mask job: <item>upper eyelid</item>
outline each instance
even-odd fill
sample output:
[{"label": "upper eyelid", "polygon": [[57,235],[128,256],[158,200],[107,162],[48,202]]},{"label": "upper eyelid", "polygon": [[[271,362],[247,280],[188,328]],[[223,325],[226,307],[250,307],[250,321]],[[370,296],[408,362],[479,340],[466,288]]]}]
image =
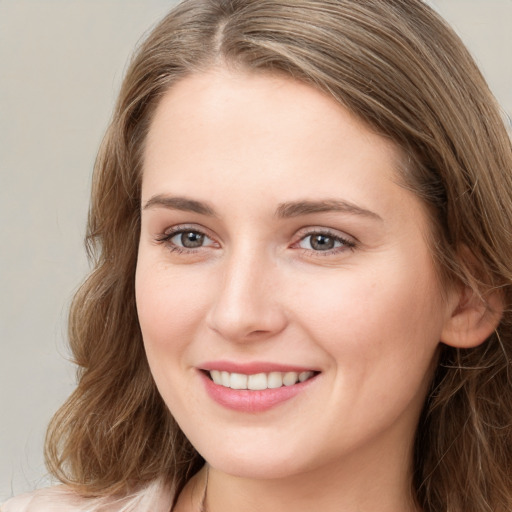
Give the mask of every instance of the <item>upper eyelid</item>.
[{"label": "upper eyelid", "polygon": [[[325,234],[342,241],[350,242],[355,245],[359,243],[356,237],[338,229],[311,225],[313,226],[305,226],[295,231],[295,233],[292,238],[294,240],[290,245],[294,245],[306,237],[317,234]],[[209,229],[199,224],[191,223],[192,224],[182,223],[167,228],[160,234],[156,236],[160,240],[168,240],[180,233],[190,231],[199,233],[207,237],[213,241],[220,244],[219,237],[213,235]]]},{"label": "upper eyelid", "polygon": [[[212,248],[213,245],[219,245],[218,241],[207,233],[206,230],[184,225],[177,225],[166,229],[155,236],[154,240],[157,244],[161,244],[169,249],[177,250],[187,254],[192,254],[204,248]],[[172,241],[173,238],[185,232],[197,232],[214,243],[203,245],[193,248],[184,247]]]},{"label": "upper eyelid", "polygon": [[161,235],[175,235],[180,233],[189,231],[193,232],[197,232],[202,234],[210,238],[215,238],[211,235],[211,231],[204,227],[200,225],[196,224],[180,224],[166,228]]},{"label": "upper eyelid", "polygon": [[[306,236],[312,234],[323,234],[321,233],[329,234],[343,238],[350,238],[356,240],[355,237],[339,230],[331,228],[316,226],[308,226],[296,230],[296,236]],[[173,234],[186,231],[196,231],[209,236],[210,230],[203,226],[198,224],[179,224],[165,229],[162,234]]]},{"label": "upper eyelid", "polygon": [[327,234],[333,237],[342,239],[343,240],[349,240],[355,243],[359,243],[359,240],[354,236],[350,234],[340,230],[332,228],[316,226],[311,226],[302,228],[297,231],[295,236],[299,239],[301,239],[307,236],[315,234]]},{"label": "upper eyelid", "polygon": [[188,231],[191,232],[195,232],[199,233],[204,236],[216,243],[219,243],[215,237],[211,235],[209,230],[201,226],[195,225],[182,224],[178,224],[167,228],[162,231],[155,234],[154,239],[158,242],[165,242],[170,243],[170,240],[177,235]]}]

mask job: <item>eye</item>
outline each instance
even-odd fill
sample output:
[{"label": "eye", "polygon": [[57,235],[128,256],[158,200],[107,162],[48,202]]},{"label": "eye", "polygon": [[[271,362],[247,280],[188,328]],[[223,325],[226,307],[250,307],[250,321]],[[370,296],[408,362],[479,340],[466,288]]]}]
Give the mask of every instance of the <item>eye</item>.
[{"label": "eye", "polygon": [[177,252],[190,251],[203,247],[214,246],[215,242],[203,232],[198,230],[184,227],[177,226],[172,228],[156,238],[156,241],[165,245],[170,249]]},{"label": "eye", "polygon": [[322,231],[323,232],[315,232],[309,233],[302,237],[297,244],[299,248],[311,251],[318,252],[330,253],[342,251],[355,247],[355,242],[336,234]]},{"label": "eye", "polygon": [[205,239],[209,240],[204,234],[196,231],[185,231],[176,234],[169,239],[170,242],[174,244],[185,248],[192,249],[197,248],[203,246]]}]

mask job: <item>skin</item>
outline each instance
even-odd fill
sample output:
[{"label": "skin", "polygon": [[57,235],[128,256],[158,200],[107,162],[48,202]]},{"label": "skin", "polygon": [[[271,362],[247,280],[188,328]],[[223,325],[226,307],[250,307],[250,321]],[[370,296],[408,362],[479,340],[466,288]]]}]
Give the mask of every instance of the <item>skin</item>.
[{"label": "skin", "polygon": [[[136,296],[140,323],[150,367],[159,390],[184,432],[209,464],[207,506],[209,511],[303,510],[392,512],[416,510],[410,491],[413,438],[436,359],[440,339],[449,342],[461,294],[444,285],[444,299],[426,239],[429,228],[425,209],[417,197],[400,185],[397,170],[402,154],[393,144],[373,132],[334,101],[317,90],[284,77],[250,74],[217,69],[188,77],[171,88],[158,106],[148,134],[143,172],[141,234],[136,277]],[[249,413],[230,410],[213,401],[205,391],[199,370],[205,362],[223,359],[239,363],[262,361],[297,365],[321,371],[312,383],[295,397],[265,412]],[[303,201],[345,201],[355,207],[281,217],[275,213],[283,203]],[[204,487],[204,470],[187,486],[176,507],[177,511],[198,510]],[[206,234],[203,245],[193,250],[180,247],[181,235],[172,236],[175,228]],[[314,250],[310,233],[324,233],[345,240],[330,251]],[[188,198],[208,206],[214,213],[185,211],[163,198]]]}]

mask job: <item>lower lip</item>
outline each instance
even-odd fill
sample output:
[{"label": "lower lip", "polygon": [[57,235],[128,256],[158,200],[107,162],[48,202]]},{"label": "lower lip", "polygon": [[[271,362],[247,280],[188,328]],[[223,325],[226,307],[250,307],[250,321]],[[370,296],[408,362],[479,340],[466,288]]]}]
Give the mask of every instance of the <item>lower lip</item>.
[{"label": "lower lip", "polygon": [[317,375],[303,382],[300,382],[291,386],[283,386],[279,388],[260,390],[236,390],[219,385],[214,383],[202,370],[200,374],[209,395],[214,401],[226,408],[240,412],[253,413],[262,412],[270,409],[286,401],[291,399],[306,389],[317,377]]}]

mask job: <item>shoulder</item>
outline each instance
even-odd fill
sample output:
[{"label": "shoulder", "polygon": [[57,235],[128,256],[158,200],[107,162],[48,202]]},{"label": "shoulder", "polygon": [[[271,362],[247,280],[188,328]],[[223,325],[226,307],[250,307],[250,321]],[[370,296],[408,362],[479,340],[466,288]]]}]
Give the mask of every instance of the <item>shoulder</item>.
[{"label": "shoulder", "polygon": [[63,486],[57,486],[40,490],[14,497],[0,506],[0,512],[30,512],[35,511],[42,512],[53,511],[58,512],[65,511],[72,512],[84,510],[85,501],[92,501],[81,498]]},{"label": "shoulder", "polygon": [[87,498],[80,496],[65,486],[58,486],[42,489],[15,497],[0,505],[0,512],[135,512],[166,512],[170,510],[173,499],[173,493],[169,486],[155,481],[132,495],[116,498]]}]

